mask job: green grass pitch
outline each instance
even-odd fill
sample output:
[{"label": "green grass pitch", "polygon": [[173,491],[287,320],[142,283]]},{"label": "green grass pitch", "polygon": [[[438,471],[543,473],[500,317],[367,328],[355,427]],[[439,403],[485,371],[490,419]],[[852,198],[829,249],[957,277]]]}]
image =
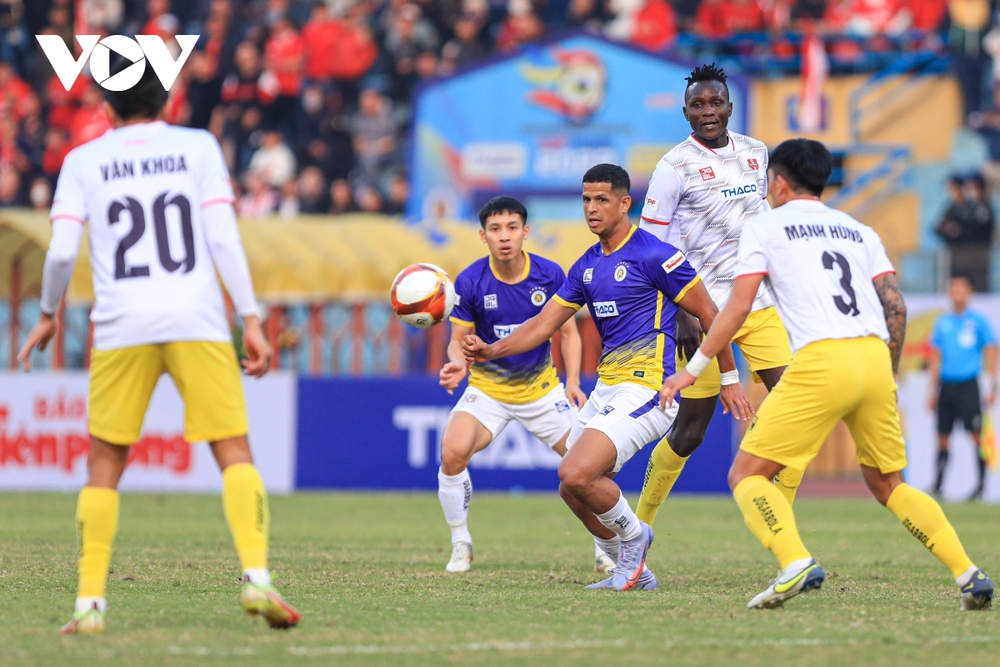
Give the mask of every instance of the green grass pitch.
[{"label": "green grass pitch", "polygon": [[[477,544],[472,573],[452,576],[443,571],[450,552],[448,532],[434,494],[308,494],[272,498],[272,569],[280,589],[305,615],[299,628],[279,633],[247,618],[239,606],[238,568],[217,496],[125,495],[109,588],[108,634],[100,637],[60,637],[58,627],[70,617],[75,590],[74,497],[68,495],[0,494],[0,665],[650,665],[919,665],[996,664],[1000,643],[1000,618],[993,613],[960,613],[956,588],[944,568],[875,501],[802,499],[797,506],[802,535],[829,575],[822,590],[793,600],[782,610],[749,612],[743,605],[768,582],[777,567],[744,527],[730,498],[673,498],[661,511],[649,560],[662,585],[656,592],[585,592],[581,586],[592,582],[592,542],[555,495],[512,496],[480,493],[474,498],[470,523]],[[976,563],[996,576],[1000,573],[1000,506],[952,505],[945,508]]]}]

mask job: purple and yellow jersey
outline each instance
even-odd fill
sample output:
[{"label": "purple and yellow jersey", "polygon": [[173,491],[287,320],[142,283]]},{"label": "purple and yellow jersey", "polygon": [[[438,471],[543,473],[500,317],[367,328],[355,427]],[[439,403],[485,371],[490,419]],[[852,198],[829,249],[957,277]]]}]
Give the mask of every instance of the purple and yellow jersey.
[{"label": "purple and yellow jersey", "polygon": [[610,255],[604,255],[599,242],[590,248],[571,268],[565,283],[553,298],[560,304],[577,310],[587,304],[602,339],[603,351],[598,367],[599,379],[606,384],[634,383],[659,391],[665,378],[675,372],[675,330],[676,304],[700,279],[679,249],[634,226],[628,236]]},{"label": "purple and yellow jersey", "polygon": [[[485,343],[491,344],[509,335],[527,320],[536,315],[563,284],[566,278],[561,267],[554,262],[533,254],[525,253],[526,262],[522,278],[517,284],[508,284],[501,281],[494,271],[489,256],[477,260],[459,274],[455,282],[457,299],[450,318],[453,323],[472,328]],[[509,404],[524,404],[540,399],[559,383],[550,352],[551,342],[547,342],[525,353],[472,365],[469,384],[497,400]]]}]

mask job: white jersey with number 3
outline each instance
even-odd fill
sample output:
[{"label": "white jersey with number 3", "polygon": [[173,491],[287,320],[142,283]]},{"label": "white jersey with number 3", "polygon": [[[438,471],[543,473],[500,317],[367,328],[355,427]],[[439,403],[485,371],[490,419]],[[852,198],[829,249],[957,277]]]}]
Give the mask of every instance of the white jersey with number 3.
[{"label": "white jersey with number 3", "polygon": [[51,212],[51,220],[67,219],[89,224],[90,256],[96,301],[91,316],[95,329],[95,349],[106,349],[182,340],[232,341],[222,296],[203,227],[213,222],[205,219],[204,207],[234,198],[219,143],[207,132],[154,122],[121,127],[75,149],[67,156],[58,180]]},{"label": "white jersey with number 3", "polygon": [[776,295],[778,311],[788,331],[792,348],[796,351],[811,343],[822,340],[877,336],[888,342],[889,336],[881,303],[872,281],[878,277],[895,271],[876,231],[845,214],[814,200],[794,200],[781,207],[754,217],[745,224],[739,244],[737,275],[766,275]]}]

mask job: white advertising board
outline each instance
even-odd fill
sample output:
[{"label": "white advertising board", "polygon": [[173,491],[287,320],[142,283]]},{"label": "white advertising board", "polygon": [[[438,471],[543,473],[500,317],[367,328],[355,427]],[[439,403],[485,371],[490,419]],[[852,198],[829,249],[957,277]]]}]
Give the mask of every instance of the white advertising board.
[{"label": "white advertising board", "polygon": [[[85,483],[89,440],[86,417],[87,373],[78,372],[0,373],[0,490],[76,491]],[[165,374],[157,386],[147,412],[140,441],[132,448],[129,465],[119,488],[124,491],[169,492],[215,492],[221,489],[221,476],[207,443],[186,443],[183,437],[183,405],[171,380]],[[267,489],[273,493],[290,493],[294,488],[296,408],[296,380],[294,374],[277,372],[260,379],[243,378],[248,410],[251,448]]]}]

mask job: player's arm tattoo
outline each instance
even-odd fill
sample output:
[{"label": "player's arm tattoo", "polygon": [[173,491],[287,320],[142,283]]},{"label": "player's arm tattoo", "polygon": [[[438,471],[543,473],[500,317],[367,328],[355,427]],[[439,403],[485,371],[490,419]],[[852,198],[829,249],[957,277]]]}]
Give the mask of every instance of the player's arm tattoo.
[{"label": "player's arm tattoo", "polygon": [[907,310],[895,273],[888,273],[876,278],[873,282],[880,300],[883,306],[884,314],[890,337],[889,345],[894,373],[898,373],[903,346],[905,338]]}]

